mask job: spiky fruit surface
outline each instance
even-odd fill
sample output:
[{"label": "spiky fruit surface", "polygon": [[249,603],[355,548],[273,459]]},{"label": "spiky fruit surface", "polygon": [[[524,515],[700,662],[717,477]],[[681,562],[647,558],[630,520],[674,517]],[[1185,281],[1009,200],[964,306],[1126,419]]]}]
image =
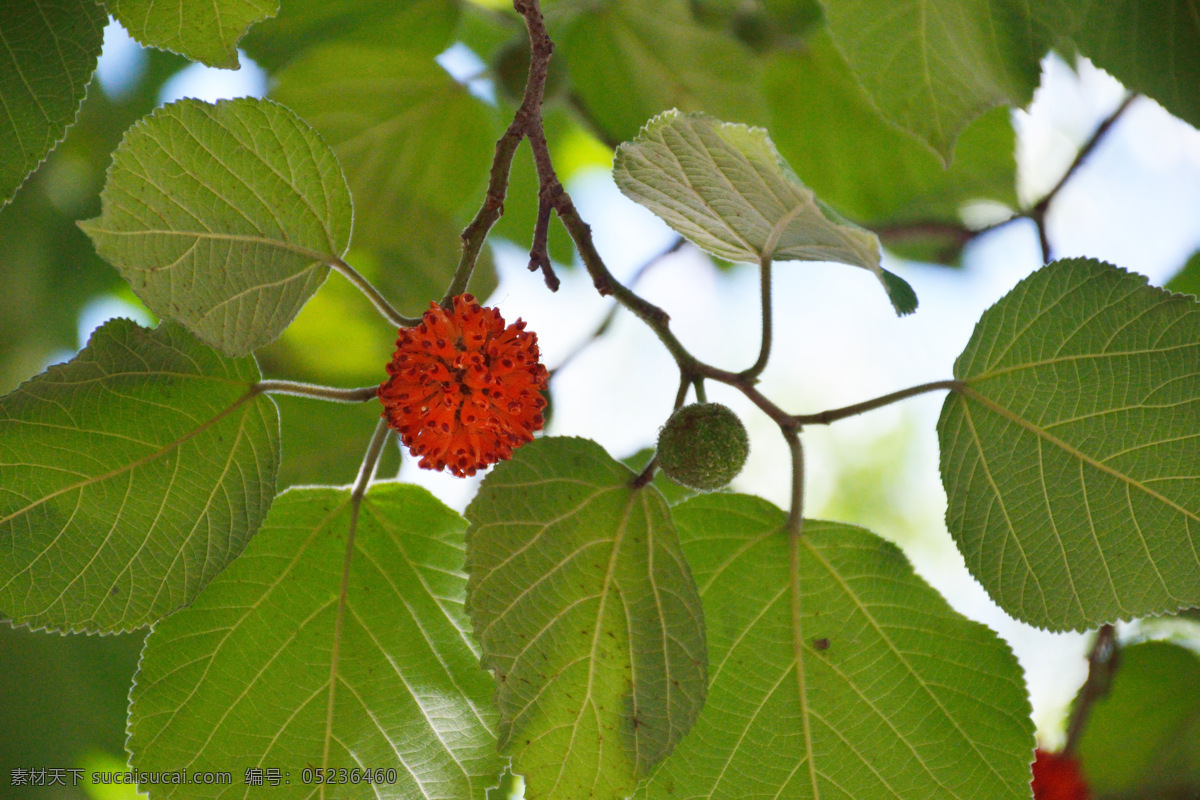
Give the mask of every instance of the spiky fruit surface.
[{"label": "spiky fruit surface", "polygon": [[742,470],[749,452],[748,436],[743,424],[729,407],[714,403],[700,403],[683,407],[674,413],[660,431],[657,452],[660,466],[669,478],[685,486],[701,491],[711,491],[725,486]]}]

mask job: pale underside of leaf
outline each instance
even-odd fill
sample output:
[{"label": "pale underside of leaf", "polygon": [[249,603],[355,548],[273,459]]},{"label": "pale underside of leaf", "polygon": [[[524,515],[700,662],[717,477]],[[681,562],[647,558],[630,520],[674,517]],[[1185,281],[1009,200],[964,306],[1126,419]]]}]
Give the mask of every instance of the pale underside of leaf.
[{"label": "pale underside of leaf", "polygon": [[703,703],[705,676],[702,618],[693,582],[678,547],[665,503],[654,489],[630,490],[632,474],[593,443],[575,439],[544,439],[524,448],[489,477],[467,513],[473,524],[468,533],[468,610],[484,652],[484,662],[497,680],[501,751],[513,755],[515,771],[525,776],[527,798],[623,797],[686,733]]},{"label": "pale underside of leaf", "polygon": [[120,631],[147,625],[191,599],[240,551],[270,506],[278,463],[278,415],[271,400],[252,391],[259,374],[253,362],[221,360],[173,324],[149,332],[124,319],[102,327],[77,358],[26,383],[0,401],[0,543],[0,609],[20,623],[57,630]]},{"label": "pale underside of leaf", "polygon": [[619,146],[614,161],[614,178],[622,191],[666,221],[672,228],[712,254],[725,259],[753,263],[794,260],[841,262],[867,269],[879,278],[898,313],[908,313],[916,308],[915,295],[904,281],[881,268],[879,243],[875,235],[844,220],[822,205],[784,162],[764,130],[720,122],[701,114],[680,114],[672,110],[649,121],[636,140]]},{"label": "pale underside of leaf", "polygon": [[[190,608],[159,624],[147,642],[132,700],[129,744],[138,769],[225,769],[239,776],[248,768],[276,767],[291,771],[291,786],[270,789],[281,797],[392,798],[483,798],[498,779],[504,763],[495,750],[494,719],[486,701],[491,686],[468,635],[462,607],[462,520],[421,489],[397,484],[378,484],[369,491],[358,514],[348,490],[300,489],[281,495],[264,527],[245,552]],[[304,769],[394,770],[396,781],[319,786],[300,780]],[[255,797],[253,788],[236,783],[231,787],[163,789],[163,796]]]},{"label": "pale underside of leaf", "polygon": [[153,312],[180,320],[205,341],[232,355],[242,355],[275,338],[317,289],[348,246],[352,213],[350,196],[335,156],[311,129],[291,112],[269,101],[241,99],[211,105],[188,99],[160,109],[127,132],[116,153],[102,197],[102,216],[79,224],[92,238],[100,254],[115,265]]},{"label": "pale underside of leaf", "polygon": [[943,476],[950,503],[946,519],[973,572],[1002,607],[1019,618],[1051,629],[1081,629],[1116,620],[1169,611],[1200,602],[1200,393],[1200,308],[1192,299],[1146,286],[1145,279],[1095,261],[1077,260],[1052,264],[1027,279],[985,314],[955,370],[966,387],[948,398],[939,424]]},{"label": "pale underside of leaf", "polygon": [[710,699],[695,728],[638,793],[639,798],[959,798],[1027,796],[1033,737],[1020,669],[1008,648],[989,630],[954,613],[937,594],[914,575],[900,551],[865,531],[840,524],[805,521],[803,537],[789,539],[783,528],[785,514],[763,501],[738,495],[708,495],[687,500],[674,509],[686,553],[695,570],[708,620],[711,669]]}]

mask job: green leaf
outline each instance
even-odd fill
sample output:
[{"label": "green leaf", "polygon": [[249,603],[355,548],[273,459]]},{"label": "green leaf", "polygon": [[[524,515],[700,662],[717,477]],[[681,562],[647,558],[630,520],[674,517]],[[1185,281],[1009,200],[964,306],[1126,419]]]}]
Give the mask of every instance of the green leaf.
[{"label": "green leaf", "polygon": [[1200,790],[1200,660],[1195,652],[1166,642],[1148,642],[1121,649],[1118,669],[1110,691],[1093,706],[1077,750],[1094,797],[1194,797]]},{"label": "green leaf", "polygon": [[1192,295],[1200,298],[1200,250],[1190,256],[1182,268],[1166,283],[1165,288],[1170,291]]},{"label": "green leaf", "polygon": [[253,27],[242,43],[243,49],[261,65],[273,71],[306,49],[334,40],[365,44],[393,45],[433,57],[451,45],[460,13],[459,0],[408,0],[400,4],[392,0],[288,0],[279,16]]},{"label": "green leaf", "polygon": [[265,516],[273,498],[279,455],[277,410],[271,400],[252,392],[259,375],[253,359],[225,360],[170,322],[150,332],[127,320],[114,320],[99,329],[79,356],[27,382],[0,400],[0,607],[18,623],[55,630],[123,631],[149,624],[191,600],[243,547]]},{"label": "green leaf", "polygon": [[[348,489],[295,489],[279,496],[264,526],[245,551],[190,607],[158,624],[148,639],[132,694],[129,745],[136,770],[219,770],[233,772],[234,786],[160,786],[155,797],[258,797],[263,791],[240,784],[247,768],[275,767],[290,773],[290,784],[265,790],[278,798],[446,798],[483,800],[487,788],[496,785],[505,764],[495,751],[494,719],[487,702],[490,686],[469,640],[463,606],[463,520],[420,488],[384,482],[368,491],[356,520]],[[392,769],[397,779],[391,784],[343,783],[322,790],[303,780],[304,768]]]},{"label": "green leaf", "polygon": [[887,798],[921,800],[932,798],[1028,798],[1034,739],[1022,671],[1006,644],[984,626],[962,617],[914,573],[901,551],[860,527],[808,520],[790,548],[783,512],[763,500],[742,495],[712,494],[692,498],[672,508],[685,552],[700,587],[709,637],[711,683],[708,702],[694,729],[639,793],[637,798]]},{"label": "green leaf", "polygon": [[496,677],[501,753],[513,756],[513,771],[526,777],[526,798],[625,798],[649,770],[671,751],[692,725],[705,700],[706,668],[703,620],[695,586],[681,552],[666,503],[655,489],[630,489],[633,474],[591,441],[571,438],[544,438],[526,446],[488,476],[466,513],[471,524],[467,534],[467,609],[484,652],[483,663]]},{"label": "green leaf", "polygon": [[316,48],[293,62],[279,74],[273,95],[308,120],[333,147],[344,168],[359,214],[356,245],[369,245],[392,230],[419,224],[404,213],[414,205],[427,205],[449,216],[481,199],[498,133],[491,111],[452,78],[429,56],[400,49],[333,44]]},{"label": "green leaf", "polygon": [[764,257],[776,260],[835,261],[869,269],[879,278],[898,314],[912,313],[917,301],[906,283],[881,268],[879,244],[875,235],[846,221],[819,202],[782,159],[765,130],[718,121],[701,114],[681,114],[672,110],[650,121],[635,140],[617,148],[613,172],[620,191],[652,211],[676,231],[710,253],[726,260],[757,263]]},{"label": "green leaf", "polygon": [[145,45],[178,53],[212,67],[235,69],[239,66],[236,44],[255,22],[274,16],[279,10],[279,0],[107,0],[108,9],[136,41]]},{"label": "green leaf", "polygon": [[649,118],[669,108],[710,112],[723,118],[748,123],[766,122],[758,84],[758,68],[749,51],[734,39],[701,27],[693,20],[687,0],[664,0],[652,3],[635,0],[588,4],[586,13],[579,13],[560,39],[562,55],[569,66],[572,85],[589,116],[614,143],[631,139]]},{"label": "green leaf", "polygon": [[[878,231],[894,226],[917,223],[914,231],[936,247],[947,250],[951,260],[956,256],[963,238],[938,236],[937,225],[961,227],[960,208],[969,201],[986,198],[1015,208],[1015,137],[1007,108],[990,110],[966,129],[959,140],[953,165],[948,170],[927,147],[883,119],[854,79],[827,33],[823,30],[807,38],[804,50],[773,53],[764,69],[764,89],[771,112],[771,136],[790,165],[822,199],[858,223]],[[913,245],[912,238],[899,243]]]},{"label": "green leaf", "polygon": [[863,87],[884,116],[931,146],[949,165],[957,137],[972,119],[997,104],[1026,105],[1038,84],[1040,60],[1056,37],[1041,17],[1033,18],[1029,5],[1021,0],[821,0],[835,41]]},{"label": "green leaf", "polygon": [[100,255],[118,268],[152,312],[179,320],[203,340],[231,356],[243,355],[277,337],[328,275],[328,263],[341,257],[349,243],[352,215],[351,198],[335,156],[314,131],[288,109],[269,101],[246,98],[210,104],[188,99],[161,108],[129,130],[117,149],[102,196],[102,216],[79,224],[93,240]]},{"label": "green leaf", "polygon": [[7,204],[29,175],[64,136],[67,129],[75,120],[101,51],[106,16],[102,7],[91,0],[11,0],[3,5],[4,24],[0,36],[0,107],[6,112],[0,116],[0,208]]},{"label": "green leaf", "polygon": [[938,426],[942,476],[948,497],[947,523],[972,573],[1001,607],[1018,619],[1054,630],[1085,629],[1116,620],[1165,612],[1200,603],[1200,335],[1200,306],[1191,298],[1148,286],[1145,278],[1091,259],[1057,261],[1035,272],[984,313],[953,372],[965,387],[947,397]]},{"label": "green leaf", "polygon": [[1200,17],[1194,0],[1160,0],[1151,4],[1134,0],[1074,0],[1081,11],[1073,37],[1080,50],[1098,66],[1109,72],[1129,89],[1152,97],[1171,113],[1194,126],[1200,126],[1200,34]]}]

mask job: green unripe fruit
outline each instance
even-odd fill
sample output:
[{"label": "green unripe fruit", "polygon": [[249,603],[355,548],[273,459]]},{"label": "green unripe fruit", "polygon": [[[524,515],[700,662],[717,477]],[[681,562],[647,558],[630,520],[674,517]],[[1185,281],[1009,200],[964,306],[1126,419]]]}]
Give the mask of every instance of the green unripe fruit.
[{"label": "green unripe fruit", "polygon": [[700,403],[686,406],[675,412],[660,431],[657,452],[659,465],[667,476],[678,483],[699,491],[711,491],[725,486],[742,470],[749,452],[748,436],[743,424],[729,407],[714,403]]}]

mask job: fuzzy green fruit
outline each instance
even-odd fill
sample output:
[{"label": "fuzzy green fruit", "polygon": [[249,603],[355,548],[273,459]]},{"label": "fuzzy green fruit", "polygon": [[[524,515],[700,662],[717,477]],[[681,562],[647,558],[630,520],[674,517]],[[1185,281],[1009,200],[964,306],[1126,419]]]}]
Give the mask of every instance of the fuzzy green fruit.
[{"label": "fuzzy green fruit", "polygon": [[725,486],[742,470],[749,452],[748,436],[743,424],[729,407],[714,403],[700,403],[686,406],[675,412],[660,431],[657,452],[659,465],[667,476],[678,483],[699,491],[711,491]]}]

